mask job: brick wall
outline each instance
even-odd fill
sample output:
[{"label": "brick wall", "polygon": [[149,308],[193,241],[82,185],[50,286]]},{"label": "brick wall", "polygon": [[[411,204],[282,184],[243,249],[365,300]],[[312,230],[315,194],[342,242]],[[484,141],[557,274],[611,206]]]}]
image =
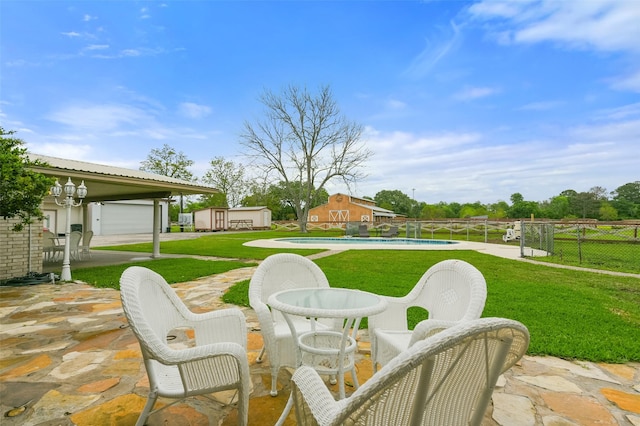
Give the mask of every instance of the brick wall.
[{"label": "brick wall", "polygon": [[[25,225],[25,229],[21,232],[15,232],[11,229],[19,221],[16,219],[6,219],[0,218],[0,280],[24,276],[29,272],[34,272],[41,273],[43,262],[43,245],[42,223],[38,221],[31,225],[31,238],[29,238],[29,227]],[[31,240],[31,268],[29,268],[29,240]]]}]

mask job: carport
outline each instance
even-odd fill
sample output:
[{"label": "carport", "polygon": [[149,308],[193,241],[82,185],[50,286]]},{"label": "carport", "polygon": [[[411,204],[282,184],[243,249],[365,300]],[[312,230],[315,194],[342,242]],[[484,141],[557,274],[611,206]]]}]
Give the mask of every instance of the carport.
[{"label": "carport", "polygon": [[[83,180],[89,191],[83,203],[126,200],[153,200],[153,251],[152,258],[160,255],[160,221],[158,204],[159,200],[181,195],[215,194],[219,192],[216,188],[152,173],[136,170],[60,158],[28,153],[29,158],[33,161],[39,161],[44,164],[32,167],[33,170],[50,177],[57,178],[63,186],[69,177],[77,186]],[[45,198],[44,203],[54,203],[53,196],[49,195]]]}]

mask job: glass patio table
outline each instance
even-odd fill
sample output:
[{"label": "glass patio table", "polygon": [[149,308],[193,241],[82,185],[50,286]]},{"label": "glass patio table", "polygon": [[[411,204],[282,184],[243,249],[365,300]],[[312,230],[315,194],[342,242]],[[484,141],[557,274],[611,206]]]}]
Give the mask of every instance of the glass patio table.
[{"label": "glass patio table", "polygon": [[[321,374],[336,375],[338,379],[340,399],[345,397],[344,380],[344,370],[351,370],[356,389],[358,384],[354,366],[354,357],[357,346],[355,338],[361,318],[381,313],[387,306],[387,301],[378,295],[364,291],[339,288],[298,288],[278,292],[271,295],[268,300],[270,307],[281,312],[289,325],[294,341],[298,343],[297,364],[311,365]],[[315,323],[318,318],[342,320],[342,331],[316,330]],[[311,322],[311,331],[298,334],[290,316],[300,316],[308,318]],[[293,402],[291,395],[278,425],[286,418]],[[349,332],[353,328],[352,336]]]}]

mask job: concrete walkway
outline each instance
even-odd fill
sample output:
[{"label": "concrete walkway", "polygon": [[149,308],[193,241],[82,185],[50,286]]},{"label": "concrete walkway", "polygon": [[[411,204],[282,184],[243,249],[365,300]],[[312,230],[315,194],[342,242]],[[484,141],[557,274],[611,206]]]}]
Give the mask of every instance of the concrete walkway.
[{"label": "concrete walkway", "polygon": [[[134,425],[145,401],[148,384],[138,344],[128,326],[121,307],[118,290],[98,289],[82,283],[69,283],[61,285],[44,284],[16,287],[0,287],[0,416],[2,425]],[[484,420],[483,425],[629,425],[640,426],[640,364],[613,365],[566,361],[558,358],[525,356],[522,361],[502,376]],[[249,425],[273,425],[281,412],[288,397],[291,371],[283,369],[279,377],[280,393],[276,398],[269,396],[270,380],[268,360],[258,365],[255,360],[263,343],[255,313],[249,308],[244,308],[249,336],[248,353],[252,378],[252,387],[249,409]],[[230,393],[214,394],[214,402],[204,397],[191,398],[152,415],[148,425],[234,425],[237,417],[235,406],[229,405]],[[255,268],[244,268],[172,286],[192,310],[202,312],[226,307],[220,297],[228,287],[251,276]],[[364,383],[372,374],[367,331],[359,332],[358,370],[359,382]],[[139,253],[106,253],[122,260],[142,257]],[[99,262],[96,256],[103,252],[94,250],[91,262]],[[285,424],[295,425],[293,412]]]}]

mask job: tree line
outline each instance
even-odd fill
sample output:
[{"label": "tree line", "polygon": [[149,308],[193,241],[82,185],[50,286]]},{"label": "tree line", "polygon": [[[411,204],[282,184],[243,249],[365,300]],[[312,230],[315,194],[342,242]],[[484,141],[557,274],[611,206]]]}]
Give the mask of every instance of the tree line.
[{"label": "tree line", "polygon": [[484,204],[478,201],[473,203],[441,202],[434,204],[429,204],[411,199],[408,195],[396,190],[378,192],[374,198],[378,206],[392,210],[407,217],[431,220],[454,218],[486,217],[490,219],[514,219],[531,217],[561,220],[595,219],[605,221],[611,221],[631,219],[640,219],[640,181],[634,181],[622,185],[609,193],[604,187],[596,186],[585,192],[578,192],[572,189],[565,190],[547,200],[541,201],[527,201],[521,193],[513,193],[510,198],[511,203],[504,201],[498,201],[494,203]]}]

